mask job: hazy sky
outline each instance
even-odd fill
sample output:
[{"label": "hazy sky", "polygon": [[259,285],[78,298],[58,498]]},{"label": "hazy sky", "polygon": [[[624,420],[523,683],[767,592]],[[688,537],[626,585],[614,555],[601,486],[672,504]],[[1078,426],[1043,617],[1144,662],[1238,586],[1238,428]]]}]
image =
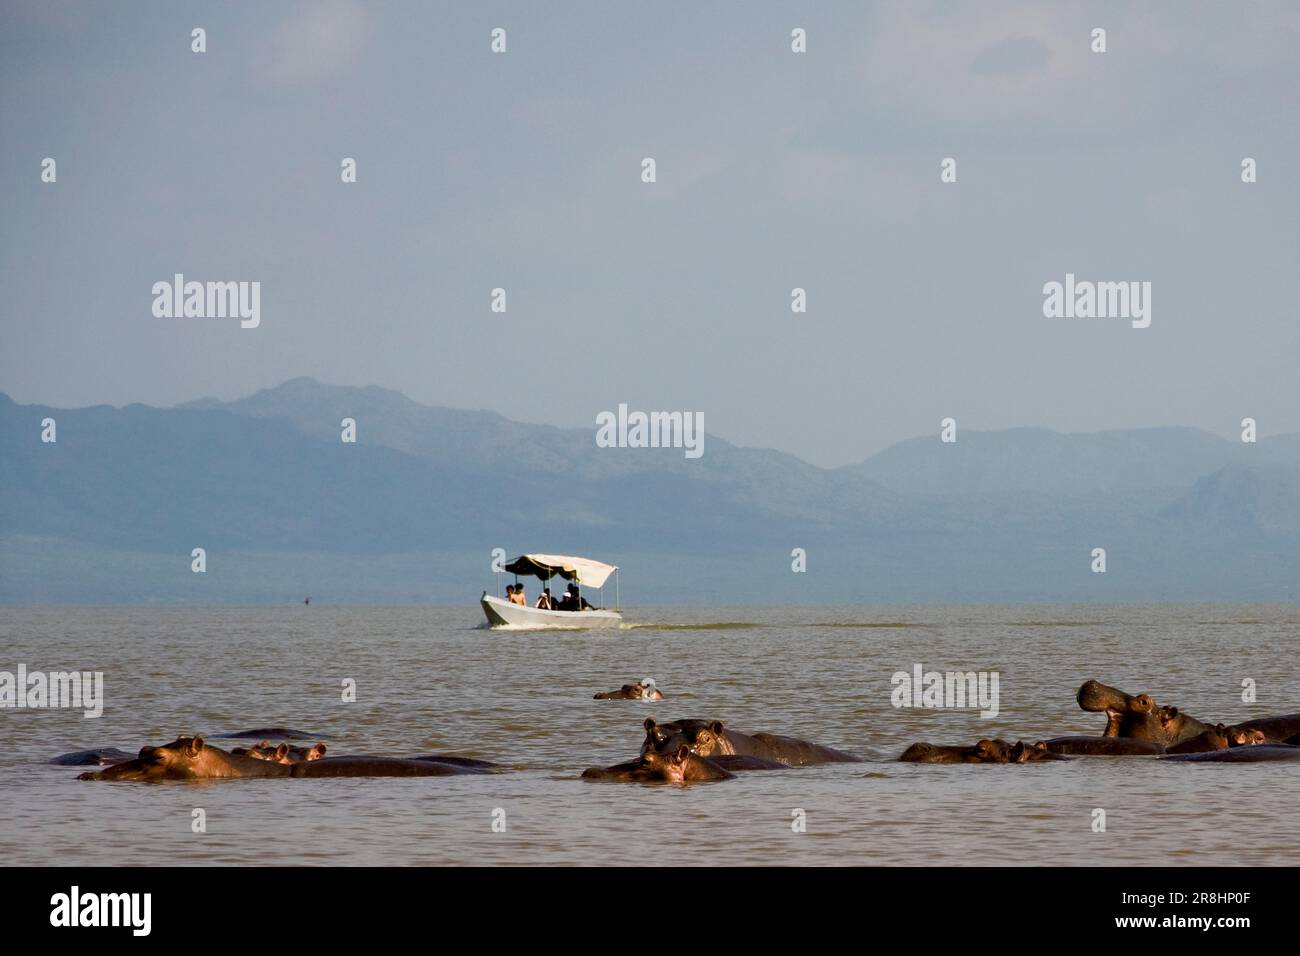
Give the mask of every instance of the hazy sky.
[{"label": "hazy sky", "polygon": [[[0,31],[0,282],[0,388],[18,400],[70,405],[233,398],[302,374],[339,384],[383,384],[430,404],[492,409],[519,420],[592,427],[601,409],[701,410],[709,435],[790,451],[819,464],[845,464],[956,416],[960,428],[987,429],[1032,424],[1077,431],[1183,423],[1231,435],[1244,415],[1258,418],[1261,433],[1300,430],[1300,238],[1300,4],[424,3],[5,3]],[[154,318],[151,286],[179,271],[189,279],[261,281],[261,327],[244,330],[233,320]],[[1044,318],[1042,285],[1070,272],[1083,279],[1151,281],[1152,323]],[[1242,157],[1258,160],[1258,183],[1241,183]],[[358,183],[339,181],[344,156],[358,160]],[[489,51],[492,28],[507,29],[508,53]],[[808,313],[791,313],[790,290],[807,289]],[[957,183],[940,183],[940,160],[957,159]],[[191,53],[191,28],[207,29],[207,53]],[[790,52],[792,28],[806,28],[808,53]],[[1106,28],[1108,53],[1090,52],[1092,28]],[[506,288],[508,313],[490,312],[490,291]],[[658,182],[641,183],[641,158],[656,159]],[[57,184],[39,181],[45,156],[57,160]]]}]

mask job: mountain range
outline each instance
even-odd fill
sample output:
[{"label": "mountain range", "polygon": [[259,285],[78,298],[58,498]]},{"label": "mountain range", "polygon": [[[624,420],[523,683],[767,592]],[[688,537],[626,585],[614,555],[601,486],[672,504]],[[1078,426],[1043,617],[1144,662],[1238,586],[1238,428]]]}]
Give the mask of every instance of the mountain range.
[{"label": "mountain range", "polygon": [[[19,404],[0,392],[0,601],[12,603],[223,602],[423,603],[467,603],[492,584],[491,550],[587,554],[625,567],[625,604],[709,603],[1294,600],[1300,597],[1300,434],[1265,435],[1252,445],[1181,427],[1071,434],[1029,427],[987,432],[961,430],[955,443],[941,443],[938,433],[901,442],[858,464],[824,470],[780,451],[739,447],[708,434],[701,459],[686,459],[681,449],[600,448],[591,429],[523,424],[490,412],[425,406],[386,388],[326,385],[303,377],[232,402],[203,399],[167,409],[138,405],[65,409]],[[205,548],[208,571],[191,573],[191,550]],[[1094,574],[1092,550],[1106,548],[1107,572]],[[356,420],[356,443],[340,441],[345,417]],[[807,552],[807,572],[791,571],[794,548]],[[40,440],[45,418],[55,419],[56,442]]]}]

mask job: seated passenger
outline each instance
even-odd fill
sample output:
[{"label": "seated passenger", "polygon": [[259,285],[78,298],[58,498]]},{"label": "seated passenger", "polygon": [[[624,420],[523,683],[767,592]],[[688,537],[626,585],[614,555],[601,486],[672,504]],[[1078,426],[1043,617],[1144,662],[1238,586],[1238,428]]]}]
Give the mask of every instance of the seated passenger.
[{"label": "seated passenger", "polygon": [[556,609],[563,611],[573,611],[577,609],[570,591],[567,589],[561,597]]},{"label": "seated passenger", "polygon": [[508,602],[515,603],[514,594],[514,584],[507,584],[506,589],[506,598]]},{"label": "seated passenger", "polygon": [[592,605],[583,597],[580,594],[579,590],[575,587],[573,591],[572,599],[575,611],[587,610],[594,609]]},{"label": "seated passenger", "polygon": [[527,606],[524,584],[516,584],[513,597],[512,599],[513,603],[523,606]]},{"label": "seated passenger", "polygon": [[535,606],[537,609],[552,610],[549,588],[544,588],[542,592],[539,596]]}]

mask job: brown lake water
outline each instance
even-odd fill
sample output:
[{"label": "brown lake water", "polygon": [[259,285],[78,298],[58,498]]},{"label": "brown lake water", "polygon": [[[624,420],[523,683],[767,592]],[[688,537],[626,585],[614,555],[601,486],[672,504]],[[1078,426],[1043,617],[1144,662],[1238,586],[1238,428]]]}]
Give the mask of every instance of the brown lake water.
[{"label": "brown lake water", "polygon": [[[492,632],[481,628],[478,608],[0,608],[0,669],[104,671],[104,716],[85,720],[79,710],[0,710],[0,858],[8,864],[907,864],[1294,864],[1300,861],[1300,764],[1194,765],[1139,758],[1089,758],[1021,766],[923,766],[895,762],[912,741],[970,744],[982,737],[1032,740],[1067,734],[1100,734],[1106,718],[1079,710],[1073,694],[1090,677],[1215,721],[1300,711],[1300,606],[1137,606],[654,608],[628,610],[633,627],[608,631]],[[501,775],[406,779],[260,780],[150,785],[78,782],[79,768],[51,766],[48,759],[67,751],[112,745],[131,751],[187,733],[212,734],[272,724],[319,734],[333,754],[450,752],[498,761],[515,769]],[[582,769],[634,758],[646,716],[719,718],[738,730],[796,735],[863,755],[866,763],[744,774],[733,780],[687,787],[582,782]],[[974,710],[895,709],[890,675],[918,663],[928,670],[998,671],[1001,713],[985,720]],[[644,677],[653,677],[668,699],[657,703],[592,701],[592,694]],[[1257,684],[1258,704],[1242,703],[1242,680]],[[207,833],[190,831],[195,807],[206,812]],[[1107,811],[1106,832],[1092,832],[1094,807]],[[356,680],[357,701],[341,701],[345,678]],[[806,815],[806,833],[791,830],[795,809]],[[492,830],[497,810],[504,810],[505,832]]]}]

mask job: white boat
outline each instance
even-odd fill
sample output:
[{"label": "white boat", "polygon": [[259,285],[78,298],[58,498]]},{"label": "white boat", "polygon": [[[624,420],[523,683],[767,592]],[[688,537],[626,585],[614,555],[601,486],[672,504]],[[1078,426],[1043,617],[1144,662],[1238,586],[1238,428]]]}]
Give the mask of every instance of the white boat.
[{"label": "white boat", "polygon": [[[596,607],[585,610],[546,610],[535,607],[536,593],[525,606],[483,591],[480,601],[490,627],[528,628],[584,628],[617,627],[624,621],[621,610]],[[603,595],[603,586],[612,574],[615,578],[617,605],[618,567],[580,557],[539,554],[525,554],[506,564],[504,570],[515,575],[534,576],[545,582],[557,577],[581,587],[594,588]]]}]

